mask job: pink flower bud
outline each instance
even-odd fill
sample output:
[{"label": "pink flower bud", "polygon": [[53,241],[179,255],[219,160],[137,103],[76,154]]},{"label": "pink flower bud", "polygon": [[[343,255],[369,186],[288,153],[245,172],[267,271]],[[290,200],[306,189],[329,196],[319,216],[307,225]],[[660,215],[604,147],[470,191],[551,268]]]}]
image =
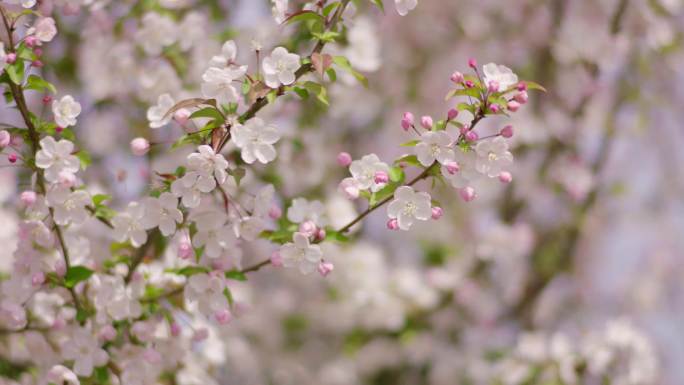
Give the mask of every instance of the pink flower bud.
[{"label": "pink flower bud", "polygon": [[33,49],[34,54],[39,57],[42,56],[43,52],[42,48],[37,47]]},{"label": "pink flower bud", "polygon": [[402,117],[401,124],[402,128],[406,131],[408,131],[414,123],[415,117],[414,119],[414,115],[410,112],[405,112]]},{"label": "pink flower bud", "polygon": [[52,102],[53,98],[49,95],[45,95],[44,97],[43,95],[42,102],[45,104],[50,104]]},{"label": "pink flower bud", "polygon": [[321,276],[325,277],[329,274],[334,270],[334,266],[333,264],[329,262],[321,261],[319,264],[317,269]]},{"label": "pink flower bud", "polygon": [[100,330],[98,334],[99,338],[104,341],[111,341],[115,339],[117,335],[117,331],[116,330],[112,325],[108,324],[101,329]]},{"label": "pink flower bud", "polygon": [[464,83],[465,87],[468,88],[473,88],[474,86],[474,82],[470,80],[466,80]]},{"label": "pink flower bud", "polygon": [[0,132],[0,148],[3,148],[8,146],[11,142],[11,136],[8,131],[4,130],[3,130],[1,131]]},{"label": "pink flower bud", "polygon": [[477,68],[477,62],[475,58],[471,58],[469,59],[468,60],[468,66],[476,70]]},{"label": "pink flower bud", "polygon": [[170,325],[170,331],[172,336],[176,337],[180,335],[181,333],[181,329],[180,325],[175,322],[172,322]]},{"label": "pink flower bud", "polygon": [[459,130],[459,131],[461,135],[465,135],[470,129],[470,126],[468,124],[464,124]]},{"label": "pink flower bud", "polygon": [[225,325],[229,323],[232,319],[232,315],[228,309],[222,309],[215,312],[214,316],[217,322],[221,325]]},{"label": "pink flower bud", "polygon": [[8,155],[8,161],[13,164],[17,162],[18,156],[14,153]]},{"label": "pink flower bud", "polygon": [[26,45],[26,46],[31,47],[31,48],[36,46],[38,43],[38,39],[34,36],[30,35],[25,38],[24,41]]},{"label": "pink flower bud", "polygon": [[67,270],[65,262],[62,260],[57,260],[59,261],[55,262],[54,268],[55,272],[58,276],[62,277],[66,274],[66,270]]},{"label": "pink flower bud", "polygon": [[470,142],[474,142],[478,140],[479,137],[477,133],[476,132],[471,130],[472,131],[468,131],[465,136],[465,139]]},{"label": "pink flower bud", "polygon": [[16,53],[12,53],[14,52],[7,54],[5,59],[7,64],[13,64],[15,63],[17,58]]},{"label": "pink flower bud", "polygon": [[177,254],[178,252],[178,257],[182,259],[188,259],[192,256],[193,252],[193,251],[192,247],[189,241],[184,240],[184,241],[179,242]]},{"label": "pink flower bud", "polygon": [[513,127],[510,125],[505,125],[500,131],[500,135],[505,138],[511,138],[513,135]]},{"label": "pink flower bud", "polygon": [[443,214],[443,210],[441,207],[435,206],[436,207],[432,207],[432,219],[437,220],[441,218]]},{"label": "pink flower bud", "polygon": [[514,96],[514,100],[521,104],[526,104],[528,101],[528,94],[526,91],[522,91]]},{"label": "pink flower bud", "polygon": [[488,91],[492,93],[498,92],[500,87],[499,81],[493,80],[488,83]]},{"label": "pink flower bud", "polygon": [[43,284],[46,278],[44,273],[42,272],[37,272],[32,275],[32,284],[35,288],[35,286],[39,286]]},{"label": "pink flower bud", "polygon": [[450,80],[453,82],[457,84],[461,84],[464,80],[464,78],[463,74],[457,71],[456,71],[451,75]]},{"label": "pink flower bud", "polygon": [[500,181],[501,182],[506,184],[511,182],[513,178],[511,173],[509,172],[504,171],[500,173],[498,177]]},{"label": "pink flower bud", "polygon": [[349,166],[352,162],[352,158],[350,154],[346,152],[340,152],[337,157],[337,162],[340,166],[345,167]]},{"label": "pink flower bud", "polygon": [[33,60],[31,64],[32,66],[38,68],[42,68],[44,65],[42,61],[37,59],[35,60]]},{"label": "pink flower bud", "polygon": [[207,328],[200,328],[196,330],[195,330],[192,337],[192,341],[195,342],[199,342],[204,340],[208,338],[209,334],[209,332]]},{"label": "pink flower bud", "polygon": [[476,195],[475,191],[472,187],[468,186],[458,190],[461,197],[465,202],[469,202],[475,199]]},{"label": "pink flower bud", "polygon": [[433,121],[432,117],[428,116],[424,116],[422,117],[421,118],[421,126],[427,130],[431,130],[433,126]]},{"label": "pink flower bud", "polygon": [[20,195],[20,201],[26,206],[30,206],[32,205],[36,202],[37,198],[37,194],[33,191],[27,190],[29,191],[23,191]]},{"label": "pink flower bud", "polygon": [[178,110],[174,113],[174,120],[180,124],[181,125],[185,125],[188,121],[191,114],[189,110],[183,108]]},{"label": "pink flower bud", "polygon": [[456,118],[458,116],[459,112],[457,109],[453,108],[451,108],[448,112],[447,114],[448,120],[452,120]]},{"label": "pink flower bud", "polygon": [[490,111],[493,113],[498,113],[499,111],[499,105],[495,104],[491,104],[489,107]]},{"label": "pink flower bud", "polygon": [[59,330],[63,329],[66,325],[66,324],[65,320],[59,317],[57,318],[55,318],[51,326],[52,329],[55,330]]},{"label": "pink flower bud", "polygon": [[271,206],[268,213],[269,217],[275,220],[279,219],[282,215],[282,211],[280,207],[274,204],[274,205]]},{"label": "pink flower bud", "polygon": [[278,251],[274,251],[271,255],[270,259],[271,265],[273,265],[275,267],[282,267],[283,265],[283,259],[279,252]]},{"label": "pink flower bud", "polygon": [[64,130],[64,127],[58,126],[55,127],[55,131],[57,134],[61,134]]},{"label": "pink flower bud", "polygon": [[302,223],[301,223],[298,231],[308,237],[310,237],[314,236],[317,231],[317,227],[315,223],[312,221],[306,221]]},{"label": "pink flower bud", "polygon": [[139,137],[134,139],[130,142],[130,147],[133,154],[137,156],[141,156],[145,155],[148,151],[150,147],[150,144],[145,138]]},{"label": "pink flower bud", "polygon": [[521,92],[526,91],[528,88],[526,83],[524,82],[519,82],[517,85],[517,90]]},{"label": "pink flower bud", "polygon": [[314,239],[317,241],[323,241],[326,237],[327,234],[325,230],[326,229],[320,228],[319,227],[314,235]]},{"label": "pink flower bud", "polygon": [[74,186],[76,182],[76,176],[72,173],[64,171],[63,171],[59,173],[58,178],[58,183],[63,186],[69,188]]},{"label": "pink flower bud", "polygon": [[390,230],[396,230],[399,228],[398,221],[396,218],[392,218],[394,219],[390,219],[387,223],[387,228]]},{"label": "pink flower bud", "polygon": [[374,182],[377,184],[385,184],[389,182],[389,175],[384,171],[377,171],[374,176]]},{"label": "pink flower bud", "polygon": [[453,161],[450,161],[445,164],[445,167],[448,173],[452,175],[456,174],[460,169],[460,167],[457,162]]},{"label": "pink flower bud", "polygon": [[513,100],[514,101],[509,101],[507,105],[508,110],[512,112],[516,112],[520,108],[520,104],[517,102]]}]

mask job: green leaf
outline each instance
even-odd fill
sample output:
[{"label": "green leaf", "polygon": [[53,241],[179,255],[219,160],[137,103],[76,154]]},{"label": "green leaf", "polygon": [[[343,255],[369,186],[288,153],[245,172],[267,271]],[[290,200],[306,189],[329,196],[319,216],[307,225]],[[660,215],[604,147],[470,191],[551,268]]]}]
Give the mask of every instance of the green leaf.
[{"label": "green leaf", "polygon": [[547,92],[547,91],[544,87],[539,84],[535,82],[529,81],[525,81],[522,83],[526,84],[527,88],[530,89],[535,90],[539,90],[543,92]]},{"label": "green leaf", "polygon": [[445,100],[449,101],[448,100],[456,96],[468,96],[476,98],[480,98],[480,93],[479,89],[475,88],[466,88],[464,89],[456,89],[451,91],[446,95]]},{"label": "green leaf", "polygon": [[209,118],[216,119],[220,121],[224,120],[222,113],[214,107],[206,107],[192,113],[189,117],[190,119],[199,118]]},{"label": "green leaf", "polygon": [[110,195],[102,194],[97,194],[93,196],[92,199],[94,205],[97,206],[101,205],[104,201],[111,200],[112,197]]},{"label": "green leaf", "polygon": [[201,266],[187,266],[180,269],[174,270],[175,274],[186,276],[191,276],[197,274],[204,273],[208,273],[209,269],[205,267]]},{"label": "green leaf", "polygon": [[416,155],[407,155],[398,159],[393,163],[397,164],[404,163],[415,166],[422,167],[421,163],[417,159]]},{"label": "green leaf", "polygon": [[329,68],[326,70],[326,74],[328,75],[330,81],[332,82],[336,82],[337,78],[336,72],[333,68]]},{"label": "green leaf", "polygon": [[295,13],[288,17],[282,24],[291,24],[297,22],[301,22],[309,20],[319,21],[323,22],[326,20],[321,15],[315,12],[307,10],[303,10]]},{"label": "green leaf", "polygon": [[5,69],[10,79],[14,84],[19,85],[23,84],[24,72],[25,68],[24,67],[24,61],[18,59],[15,63],[6,67]]},{"label": "green leaf", "polygon": [[317,100],[326,106],[330,106],[327,97],[327,92],[326,88],[322,85],[312,81],[308,81],[304,83],[304,87],[311,93],[315,94],[317,96]]},{"label": "green leaf", "polygon": [[243,179],[246,174],[246,169],[242,167],[237,167],[236,169],[230,172],[230,173],[233,177],[235,179],[236,185],[240,185],[241,180]]},{"label": "green leaf", "polygon": [[99,367],[95,368],[93,376],[96,381],[97,384],[105,384],[109,382],[109,372],[107,367],[105,366],[101,366],[103,367]]},{"label": "green leaf", "polygon": [[332,229],[326,229],[326,235],[325,240],[328,241],[332,241],[344,243],[349,241],[349,238],[345,235],[339,232]]},{"label": "green leaf", "polygon": [[404,181],[405,175],[403,169],[400,167],[391,167],[389,171],[389,177],[391,181],[395,183],[400,183]]},{"label": "green leaf", "polygon": [[41,92],[47,90],[54,94],[56,90],[55,86],[50,83],[37,75],[32,74],[27,78],[27,83],[24,88],[28,90],[35,90]]},{"label": "green leaf", "polygon": [[225,272],[225,278],[240,281],[246,281],[247,279],[246,275],[243,273],[237,270],[233,270]]},{"label": "green leaf", "polygon": [[94,272],[86,267],[82,266],[71,266],[67,271],[64,280],[64,285],[68,288],[73,288],[77,284],[82,281],[87,280]]},{"label": "green leaf", "polygon": [[405,147],[411,147],[415,146],[422,141],[419,140],[413,140],[400,144],[400,146]]},{"label": "green leaf", "polygon": [[92,164],[92,160],[89,153],[83,150],[79,150],[75,155],[79,160],[81,165],[81,168],[84,170],[90,165]]},{"label": "green leaf", "polygon": [[298,87],[296,86],[291,89],[302,99],[306,99],[310,96],[309,95],[308,91],[304,88]]},{"label": "green leaf", "polygon": [[333,62],[341,68],[346,71],[350,73],[361,83],[362,83],[365,88],[368,88],[368,82],[364,75],[356,71],[352,68],[351,64],[347,58],[343,56],[333,56]]},{"label": "green leaf", "polygon": [[321,33],[317,32],[312,32],[312,36],[326,43],[330,43],[335,42],[336,39],[340,36],[340,32],[330,31],[326,31]]},{"label": "green leaf", "polygon": [[332,3],[327,5],[323,8],[323,16],[327,17],[328,15],[340,5],[340,1],[336,1]]}]

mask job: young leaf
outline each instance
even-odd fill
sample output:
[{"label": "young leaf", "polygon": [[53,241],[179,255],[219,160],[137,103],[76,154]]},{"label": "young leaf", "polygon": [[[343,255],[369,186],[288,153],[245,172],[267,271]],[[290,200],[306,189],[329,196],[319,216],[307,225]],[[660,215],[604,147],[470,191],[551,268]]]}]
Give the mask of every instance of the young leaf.
[{"label": "young leaf", "polygon": [[83,266],[71,266],[67,271],[64,279],[64,283],[67,288],[73,288],[77,284],[82,281],[86,280],[95,272]]},{"label": "young leaf", "polygon": [[362,83],[365,88],[368,88],[368,82],[366,78],[360,73],[356,71],[352,68],[351,64],[347,58],[343,56],[333,56],[333,62],[341,68],[346,71],[350,73],[361,83]]},{"label": "young leaf", "polygon": [[225,278],[240,281],[246,281],[247,279],[246,275],[241,272],[237,270],[233,270],[225,272]]},{"label": "young leaf", "polygon": [[52,93],[56,93],[56,88],[51,83],[36,75],[32,74],[27,78],[27,83],[24,88],[28,90],[35,90],[43,93],[46,89]]},{"label": "young leaf", "polygon": [[308,20],[312,20],[324,22],[324,17],[319,14],[315,12],[307,10],[296,12],[289,16],[282,24],[290,24],[294,23]]}]

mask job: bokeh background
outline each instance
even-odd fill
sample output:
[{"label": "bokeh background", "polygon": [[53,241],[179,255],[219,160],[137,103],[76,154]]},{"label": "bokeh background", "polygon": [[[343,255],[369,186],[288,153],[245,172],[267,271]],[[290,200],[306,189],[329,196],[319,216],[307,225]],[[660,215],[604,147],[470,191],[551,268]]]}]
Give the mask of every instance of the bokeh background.
[{"label": "bokeh background", "polygon": [[[385,15],[366,2],[358,2],[358,17],[348,25],[347,45],[326,48],[327,52],[344,52],[371,83],[368,89],[343,76],[329,88],[331,107],[287,96],[262,112],[286,134],[278,146],[279,161],[247,176],[246,183],[269,180],[285,198],[300,196],[324,200],[332,224],[343,224],[361,210],[335,192],[346,171],[334,163],[337,152],[346,151],[356,158],[373,151],[388,162],[408,150],[398,145],[411,139],[398,125],[402,112],[439,117],[451,106],[444,100],[453,70],[466,71],[469,57],[510,66],[520,77],[542,83],[548,93],[530,93],[530,102],[508,122],[515,126],[513,184],[482,181],[475,202],[464,203],[452,188],[436,185],[436,196],[446,211],[442,220],[417,224],[410,233],[386,231],[386,215],[379,210],[355,230],[359,240],[349,245],[328,245],[325,252],[335,263],[335,272],[325,279],[278,269],[264,269],[246,283],[230,283],[244,313],[227,330],[217,331],[197,349],[218,374],[218,384],[473,384],[521,384],[536,370],[564,370],[561,351],[583,351],[597,364],[604,356],[600,343],[611,340],[619,347],[609,371],[610,384],[684,384],[684,263],[684,123],[684,2],[677,0],[424,0],[407,17],[399,17],[388,0]],[[113,192],[119,208],[145,191],[154,172],[165,172],[190,149],[169,150],[161,144],[172,142],[182,130],[175,126],[151,132],[144,113],[162,92],[182,98],[199,95],[199,75],[227,37],[237,40],[240,60],[254,66],[253,41],[270,48],[286,40],[292,30],[274,23],[269,1],[168,0],[188,45],[153,58],[142,51],[135,36],[149,1],[95,0],[75,14],[55,13],[60,34],[45,50],[45,76],[85,106],[76,129],[80,144],[92,152],[95,164],[86,171],[89,182]],[[3,159],[0,188],[0,242],[15,244],[18,218],[14,208],[21,175]],[[147,158],[133,157],[127,144],[138,135],[159,143]],[[272,249],[265,241],[246,253],[245,264],[262,259]],[[481,132],[498,132],[505,120],[486,119]],[[13,248],[0,248],[0,266],[8,272]],[[2,122],[18,119],[3,106]],[[561,384],[568,383],[540,378],[528,383]],[[92,248],[90,258],[104,258],[100,250]],[[31,102],[39,107],[41,95],[36,94]]]}]

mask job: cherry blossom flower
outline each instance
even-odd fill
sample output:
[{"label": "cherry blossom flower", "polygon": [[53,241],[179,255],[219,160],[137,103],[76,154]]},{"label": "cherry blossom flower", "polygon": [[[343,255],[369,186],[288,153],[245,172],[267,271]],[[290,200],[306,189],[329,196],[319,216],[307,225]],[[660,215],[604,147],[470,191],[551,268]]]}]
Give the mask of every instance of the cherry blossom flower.
[{"label": "cherry blossom flower", "polygon": [[44,42],[50,42],[54,38],[57,33],[57,30],[54,19],[50,17],[41,17],[35,21],[32,27],[27,30],[27,35],[32,35],[36,37],[39,41]]},{"label": "cherry blossom flower", "polygon": [[288,8],[288,4],[289,0],[272,0],[273,4],[272,11],[273,16],[277,24],[281,24],[286,20],[287,16]]},{"label": "cherry blossom flower", "polygon": [[92,201],[89,193],[83,190],[77,190],[72,192],[70,188],[56,185],[47,192],[47,201],[49,206],[53,208],[54,212],[54,220],[57,225],[66,225],[72,223],[78,224],[82,223],[87,219],[89,214],[86,208]]},{"label": "cherry blossom flower", "polygon": [[377,183],[375,177],[378,172],[382,172],[389,174],[390,169],[388,165],[380,160],[376,154],[364,155],[360,160],[356,160],[352,162],[349,168],[353,178],[357,181],[359,189],[364,190],[369,189],[373,192],[376,192],[385,187],[386,183]]},{"label": "cherry blossom flower", "polygon": [[73,143],[65,139],[57,141],[52,136],[48,136],[43,138],[40,142],[41,149],[36,154],[36,166],[45,170],[44,174],[47,181],[52,182],[58,182],[61,173],[76,173],[80,167],[80,163],[77,157],[72,154],[74,147]]},{"label": "cherry blossom flower", "polygon": [[206,70],[202,76],[202,81],[201,88],[203,96],[207,98],[214,98],[221,104],[234,103],[239,100],[240,94],[234,85],[234,81],[240,78],[245,74],[247,67],[244,66],[240,67],[233,67],[223,68],[211,67]]},{"label": "cherry blossom flower", "polygon": [[324,225],[324,220],[325,206],[319,201],[309,201],[304,198],[295,198],[292,203],[287,212],[287,219],[294,223],[302,223],[306,221],[311,221],[317,225],[320,226]]},{"label": "cherry blossom flower", "polygon": [[125,211],[118,213],[112,220],[114,238],[119,242],[123,242],[129,239],[133,247],[139,247],[147,241],[147,233],[143,224],[145,213],[144,206],[136,202],[130,202]]},{"label": "cherry blossom flower", "polygon": [[7,54],[5,51],[3,42],[0,42],[0,71],[2,71],[5,67],[7,64]]},{"label": "cherry blossom flower", "polygon": [[289,85],[295,82],[296,78],[295,72],[296,72],[300,65],[300,56],[293,53],[289,53],[284,47],[277,47],[272,52],[270,56],[264,58],[262,65],[264,75],[264,79],[267,86],[275,89],[281,85]]},{"label": "cherry blossom flower", "polygon": [[403,16],[407,15],[409,11],[413,10],[417,5],[418,4],[418,0],[394,0],[396,9],[399,14],[399,15]]},{"label": "cherry blossom flower", "polygon": [[241,149],[241,157],[246,163],[251,164],[257,160],[261,163],[265,164],[274,160],[276,156],[276,151],[273,145],[280,139],[280,134],[275,126],[266,123],[261,119],[256,117],[249,120],[243,125],[238,125],[233,128],[233,140],[237,147]]},{"label": "cherry blossom flower", "polygon": [[482,176],[476,169],[477,155],[473,150],[464,151],[460,149],[456,149],[454,152],[455,156],[455,161],[458,167],[454,168],[450,164],[444,165],[441,168],[442,175],[450,182],[453,187],[458,188],[462,188],[470,186],[473,182]]},{"label": "cherry blossom flower", "polygon": [[56,124],[63,128],[75,125],[78,121],[76,119],[81,112],[81,107],[80,103],[76,102],[72,96],[67,95],[58,100],[54,100],[52,104],[52,109]]},{"label": "cherry blossom flower", "polygon": [[454,151],[450,147],[452,141],[450,135],[445,131],[429,131],[422,134],[420,138],[421,141],[415,147],[415,153],[420,163],[424,166],[430,166],[433,162],[437,161],[442,164],[445,164],[454,159]]},{"label": "cherry blossom flower", "polygon": [[[225,67],[234,66],[237,55],[237,48],[236,43],[232,40],[228,40],[222,45],[221,54],[212,57],[209,63],[210,67],[225,68]],[[241,66],[238,68],[242,69],[243,67],[246,72],[247,66]]]},{"label": "cherry blossom flower", "polygon": [[137,42],[142,46],[146,53],[153,55],[157,55],[161,54],[163,48],[172,44],[177,41],[177,29],[173,20],[167,17],[154,12],[147,12],[143,17],[141,22],[142,26],[137,32],[135,36]]},{"label": "cherry blossom flower", "polygon": [[288,267],[297,267],[302,274],[309,274],[317,270],[323,254],[319,245],[311,245],[307,236],[301,233],[293,233],[293,242],[289,242],[281,246],[279,253],[282,258],[283,266]]},{"label": "cherry blossom flower", "polygon": [[87,377],[93,373],[93,368],[105,365],[109,359],[107,352],[101,348],[97,340],[88,329],[74,326],[69,334],[69,338],[64,340],[61,346],[62,355],[65,360],[74,360],[74,371],[77,375]]},{"label": "cherry blossom flower", "polygon": [[178,25],[176,31],[178,38],[178,44],[181,50],[186,51],[191,49],[195,45],[200,44],[206,37],[206,25],[210,22],[203,13],[196,11],[189,11]]},{"label": "cherry blossom flower", "polygon": [[73,385],[81,385],[76,374],[66,367],[61,365],[55,365],[47,372],[45,380],[48,384]]},{"label": "cherry blossom flower", "polygon": [[204,247],[204,254],[210,258],[220,258],[224,252],[229,251],[235,252],[237,248],[237,239],[231,225],[226,222],[226,215],[220,212],[207,212],[201,214],[194,220],[197,227],[197,233],[192,237],[193,246],[197,248]]},{"label": "cherry blossom flower", "polygon": [[37,0],[5,0],[10,4],[17,4],[21,3],[22,7],[27,8],[31,8],[36,5]]},{"label": "cherry blossom flower", "polygon": [[168,111],[176,104],[173,99],[168,92],[159,96],[158,100],[156,105],[151,107],[147,111],[147,119],[148,119],[150,128],[158,128],[164,126],[169,123],[173,116],[169,113],[166,117]]},{"label": "cherry blossom flower", "polygon": [[516,85],[518,82],[518,78],[516,74],[509,68],[502,65],[498,65],[494,63],[489,63],[483,66],[484,82],[488,85],[493,82],[497,82],[495,83],[498,84],[498,90],[502,91],[507,89],[512,86]]},{"label": "cherry blossom flower", "polygon": [[197,150],[199,151],[188,155],[187,160],[188,167],[192,170],[201,173],[201,174],[215,178],[218,183],[221,184],[225,183],[227,176],[227,169],[229,164],[221,154],[216,154],[213,148],[207,145],[200,145]]},{"label": "cherry blossom flower", "polygon": [[192,275],[188,280],[184,290],[184,296],[187,302],[197,305],[198,310],[209,319],[213,319],[216,314],[229,309],[229,304],[224,292],[226,285],[225,279],[221,275],[200,273]]},{"label": "cherry blossom flower", "polygon": [[107,319],[101,319],[106,315],[117,321],[139,317],[142,311],[141,305],[138,299],[144,294],[144,282],[141,280],[135,280],[127,286],[122,276],[116,276],[95,274],[89,279],[90,291],[94,305],[98,311],[98,317],[102,323],[106,323]]},{"label": "cherry blossom flower", "polygon": [[208,193],[212,191],[216,188],[216,181],[212,176],[202,173],[194,171],[190,171],[180,178],[175,180],[171,185],[171,192],[174,196],[182,198],[182,203],[185,207],[190,208],[197,207],[200,203],[202,193]]},{"label": "cherry blossom flower", "polygon": [[490,177],[498,177],[500,173],[508,167],[510,167],[513,161],[513,156],[508,150],[508,145],[505,139],[501,137],[496,137],[491,139],[481,141],[476,145],[475,150],[477,154],[476,167],[477,171],[487,175]]},{"label": "cherry blossom flower", "polygon": [[143,223],[146,228],[150,228],[159,227],[160,232],[165,236],[169,236],[175,233],[177,227],[177,223],[183,222],[183,214],[178,208],[178,198],[169,192],[164,192],[157,198],[146,198],[143,202],[145,209],[145,216],[143,219]]},{"label": "cherry blossom flower", "polygon": [[415,219],[425,221],[431,218],[432,214],[431,203],[431,199],[429,194],[424,192],[415,192],[413,188],[409,186],[401,186],[394,192],[394,200],[388,205],[388,217],[397,219],[400,230],[409,230]]}]

